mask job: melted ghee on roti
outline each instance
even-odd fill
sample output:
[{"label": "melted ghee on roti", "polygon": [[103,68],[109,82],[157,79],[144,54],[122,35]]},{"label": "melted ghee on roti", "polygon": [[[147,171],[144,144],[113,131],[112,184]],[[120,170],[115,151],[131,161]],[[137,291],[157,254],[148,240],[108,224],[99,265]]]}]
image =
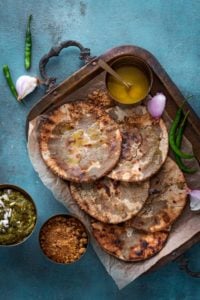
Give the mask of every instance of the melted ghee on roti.
[{"label": "melted ghee on roti", "polygon": [[51,170],[59,176],[67,180],[78,182],[88,182],[93,181],[107,174],[116,164],[119,158],[121,150],[121,135],[118,125],[102,110],[94,105],[83,102],[65,104],[51,113],[43,122],[40,126],[40,130],[39,141],[41,154],[44,161]]}]

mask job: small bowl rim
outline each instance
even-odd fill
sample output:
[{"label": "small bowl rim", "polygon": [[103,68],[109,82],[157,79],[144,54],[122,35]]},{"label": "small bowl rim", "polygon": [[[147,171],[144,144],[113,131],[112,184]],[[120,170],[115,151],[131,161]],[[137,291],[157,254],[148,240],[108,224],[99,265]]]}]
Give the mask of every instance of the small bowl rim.
[{"label": "small bowl rim", "polygon": [[38,222],[38,217],[37,208],[35,202],[28,192],[19,186],[7,183],[3,183],[5,184],[0,184],[0,190],[5,189],[12,189],[17,191],[21,193],[30,200],[33,205],[35,210],[35,214],[36,218],[34,226],[32,230],[29,235],[28,235],[18,242],[10,244],[1,244],[0,242],[0,247],[12,247],[17,246],[23,243],[32,235],[36,228],[37,220]]},{"label": "small bowl rim", "polygon": [[[107,84],[108,80],[108,77],[111,76],[107,71],[105,74],[105,86],[109,96],[116,102],[120,105],[125,106],[137,105],[138,104],[145,100],[152,88],[153,84],[153,72],[150,66],[145,60],[134,55],[130,55],[123,55],[115,59],[109,64],[111,67],[116,63],[122,61],[126,59],[132,59],[134,64],[134,59],[135,61],[135,62],[139,62],[143,64],[143,66],[147,69],[149,73],[149,77],[150,81],[148,90],[144,98],[141,99],[134,103],[126,103],[120,102],[111,94]],[[124,64],[125,66],[125,63]],[[127,64],[128,66],[128,63]],[[131,63],[130,64],[131,66]]]},{"label": "small bowl rim", "polygon": [[[49,261],[56,264],[61,265],[69,265],[73,264],[77,262],[84,257],[88,249],[89,244],[90,240],[90,237],[89,232],[85,225],[80,218],[75,215],[76,214],[66,213],[59,213],[61,214],[57,214],[53,215],[46,220],[41,226],[39,232],[38,238],[41,251],[42,252],[44,257]],[[41,231],[44,226],[52,219],[56,218],[57,217],[62,217],[69,218],[71,217],[77,220],[82,224],[87,235],[87,243],[85,251],[79,258],[75,260],[68,263],[66,263],[58,262],[52,259],[46,255],[41,246],[41,240],[40,242],[41,235]]]}]

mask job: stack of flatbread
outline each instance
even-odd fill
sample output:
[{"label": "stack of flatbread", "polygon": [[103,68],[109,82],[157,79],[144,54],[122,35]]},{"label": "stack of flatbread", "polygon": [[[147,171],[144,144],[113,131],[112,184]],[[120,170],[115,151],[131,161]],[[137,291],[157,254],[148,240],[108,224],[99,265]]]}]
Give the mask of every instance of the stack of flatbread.
[{"label": "stack of flatbread", "polygon": [[186,204],[187,192],[187,185],[182,173],[174,161],[168,157],[168,133],[163,119],[155,120],[149,115],[145,105],[140,105],[120,107],[113,104],[108,97],[106,102],[104,94],[105,106],[101,99],[77,101],[63,105],[49,114],[39,125],[39,143],[42,158],[51,171],[68,182],[72,197],[84,212],[91,216],[91,225],[95,239],[106,252],[124,261],[139,261],[149,258],[157,253],[164,247],[172,225],[182,212]]}]

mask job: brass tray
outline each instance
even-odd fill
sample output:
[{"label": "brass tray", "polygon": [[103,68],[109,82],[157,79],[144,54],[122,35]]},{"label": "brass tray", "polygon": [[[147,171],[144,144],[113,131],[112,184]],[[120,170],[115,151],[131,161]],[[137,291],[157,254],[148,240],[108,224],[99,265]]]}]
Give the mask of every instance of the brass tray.
[{"label": "brass tray", "polygon": [[[147,62],[151,68],[153,73],[153,85],[151,91],[153,94],[159,91],[164,93],[167,97],[167,103],[166,110],[169,116],[173,119],[175,116],[177,110],[185,100],[184,97],[155,57],[148,51],[139,47],[131,45],[126,45],[114,48],[97,57],[90,57],[90,49],[84,47],[79,43],[75,41],[67,41],[62,43],[57,47],[52,48],[49,53],[43,56],[40,62],[39,67],[41,75],[47,88],[47,94],[32,108],[27,117],[26,130],[26,135],[28,132],[29,122],[39,115],[46,113],[67,102],[73,101],[76,99],[82,99],[86,98],[89,92],[97,88],[105,88],[104,81],[105,73],[97,63],[97,60],[100,58],[109,63],[118,58],[128,55],[132,55],[141,58]],[[51,57],[58,56],[61,50],[70,46],[77,46],[80,50],[80,57],[86,64],[56,87],[56,78],[49,78],[46,73],[45,67]],[[187,127],[184,134],[193,146],[193,150],[196,158],[200,163],[200,121],[199,119],[189,104],[185,103],[184,108],[185,111],[190,110]],[[199,232],[193,236],[191,233],[191,238],[170,254],[160,259],[152,269],[159,267],[177,258],[194,244],[200,241],[200,225],[199,228]],[[182,267],[192,275],[199,277],[199,274],[190,271],[184,260]],[[186,213],[192,214],[191,213],[188,208]]]}]

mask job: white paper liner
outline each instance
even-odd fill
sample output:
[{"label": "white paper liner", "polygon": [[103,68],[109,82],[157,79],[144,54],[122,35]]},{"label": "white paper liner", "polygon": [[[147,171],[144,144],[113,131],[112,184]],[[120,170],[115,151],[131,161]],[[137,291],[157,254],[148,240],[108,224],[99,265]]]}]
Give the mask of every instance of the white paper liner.
[{"label": "white paper liner", "polygon": [[[51,190],[55,198],[65,206],[72,213],[78,216],[86,226],[91,235],[91,243],[97,255],[109,274],[113,278],[119,289],[124,287],[148,270],[153,266],[162,258],[173,252],[174,250],[178,248],[200,231],[200,226],[199,215],[193,213],[186,209],[180,219],[178,220],[170,233],[168,241],[162,250],[155,256],[143,262],[131,263],[124,262],[119,260],[104,252],[99,246],[92,236],[89,218],[78,206],[72,198],[70,194],[68,186],[66,182],[59,178],[50,171],[43,161],[40,154],[37,136],[38,136],[37,127],[38,122],[41,118],[41,116],[32,121],[29,125],[28,151],[30,159],[35,170],[38,174],[41,180],[46,187]],[[198,172],[193,175],[186,176],[187,181],[189,188],[200,188],[200,169],[197,161],[194,159],[190,162],[190,166],[198,168]],[[184,138],[184,144],[183,146],[184,150],[192,153],[192,147],[189,141]],[[169,118],[165,115],[165,121],[169,122]],[[184,222],[184,228],[182,227]]]}]

